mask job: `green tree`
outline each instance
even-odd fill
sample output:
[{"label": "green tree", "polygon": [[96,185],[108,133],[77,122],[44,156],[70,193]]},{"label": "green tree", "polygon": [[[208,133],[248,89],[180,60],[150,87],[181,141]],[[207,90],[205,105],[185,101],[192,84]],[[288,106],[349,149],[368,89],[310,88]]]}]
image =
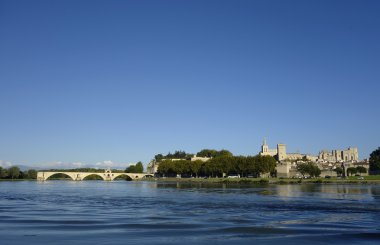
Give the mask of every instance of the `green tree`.
[{"label": "green tree", "polygon": [[136,173],[136,166],[135,165],[131,165],[129,166],[125,169],[126,174],[127,173]]},{"label": "green tree", "polygon": [[233,155],[230,151],[222,149],[222,150],[218,152],[217,156],[229,157],[233,157]]},{"label": "green tree", "polygon": [[7,169],[0,167],[0,178],[2,178],[3,179],[8,177],[8,173]]},{"label": "green tree", "polygon": [[319,177],[321,173],[321,171],[318,166],[317,166],[313,164],[312,168],[311,169],[311,176],[314,177]]},{"label": "green tree", "polygon": [[316,177],[320,176],[321,172],[321,171],[318,167],[318,166],[310,162],[306,162],[308,163],[303,163],[297,164],[297,171],[301,173],[304,177],[306,173],[307,174],[311,177]]},{"label": "green tree", "polygon": [[309,169],[308,164],[304,163],[299,163],[301,164],[297,164],[297,170],[300,174],[301,172],[301,174],[304,178],[306,176],[304,175],[309,173]]},{"label": "green tree", "polygon": [[357,169],[354,167],[350,167],[348,168],[347,169],[347,175],[350,176],[351,174],[351,176],[357,173]]},{"label": "green tree", "polygon": [[14,179],[19,177],[20,175],[20,170],[17,166],[13,166],[8,169],[8,174],[11,179]]},{"label": "green tree", "polygon": [[212,158],[225,156],[223,157],[232,157],[233,155],[230,151],[226,150],[223,149],[219,151],[211,149],[204,149],[202,150],[196,154],[199,157],[207,157]]},{"label": "green tree", "polygon": [[370,154],[369,163],[370,167],[370,171],[380,171],[380,146],[379,148],[375,150]]},{"label": "green tree", "polygon": [[214,158],[206,162],[206,164],[204,166],[204,170],[206,175],[213,177],[215,177],[221,174],[222,172],[221,166],[221,162],[220,159]]},{"label": "green tree", "polygon": [[174,170],[175,169],[174,164],[175,163],[171,160],[164,160],[162,161],[161,161],[158,167],[158,173],[163,175],[166,176],[174,174],[176,174]]},{"label": "green tree", "polygon": [[37,171],[33,169],[31,169],[27,171],[27,174],[28,178],[33,179],[37,179]]},{"label": "green tree", "polygon": [[237,156],[239,157],[235,157],[235,161],[236,167],[234,169],[243,177],[247,175],[249,171],[249,162],[247,157],[241,156]]},{"label": "green tree", "polygon": [[208,149],[204,149],[202,150],[196,154],[198,158],[199,157],[210,157],[208,158],[215,157],[217,155],[217,151],[215,150]]},{"label": "green tree", "polygon": [[199,160],[195,160],[197,161],[192,161],[190,165],[191,172],[196,175],[197,179],[198,177],[203,165],[204,165],[204,162],[203,162]]},{"label": "green tree", "polygon": [[356,167],[356,169],[357,173],[362,174],[363,173],[367,173],[367,169],[366,168],[362,166],[360,166]]},{"label": "green tree", "polygon": [[342,176],[343,172],[343,168],[341,167],[336,167],[334,171],[337,173],[337,176]]},{"label": "green tree", "polygon": [[144,168],[142,163],[140,160],[135,166],[135,170],[136,172],[134,173],[143,173],[144,172]]},{"label": "green tree", "polygon": [[260,172],[259,171],[258,165],[257,156],[249,156],[245,159],[247,166],[246,173],[248,174],[252,174],[256,176],[259,176]]},{"label": "green tree", "polygon": [[173,154],[169,152],[166,156],[163,157],[166,159],[187,159],[192,157],[192,155],[187,153],[184,151],[175,151]]},{"label": "green tree", "polygon": [[177,161],[173,161],[174,169],[174,173],[182,175],[182,174],[186,174],[190,173],[190,161],[186,160],[175,160]]},{"label": "green tree", "polygon": [[157,163],[158,162],[159,162],[165,157],[161,154],[156,154],[158,155],[154,155],[156,156],[154,157]]},{"label": "green tree", "polygon": [[259,156],[261,155],[255,157],[257,158],[256,160],[258,167],[259,173],[263,174],[272,172],[275,170],[276,166],[276,161],[274,157],[270,156]]}]

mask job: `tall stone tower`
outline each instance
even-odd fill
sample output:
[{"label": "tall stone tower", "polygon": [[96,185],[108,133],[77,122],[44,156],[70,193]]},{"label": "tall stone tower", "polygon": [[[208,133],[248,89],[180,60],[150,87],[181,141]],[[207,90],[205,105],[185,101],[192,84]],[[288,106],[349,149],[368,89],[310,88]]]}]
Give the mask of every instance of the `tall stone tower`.
[{"label": "tall stone tower", "polygon": [[287,158],[286,149],[286,145],[284,144],[279,144],[277,145],[278,161],[282,161],[286,159]]},{"label": "tall stone tower", "polygon": [[265,138],[264,138],[262,146],[261,153],[265,153],[268,152],[269,148],[269,146],[268,146]]}]

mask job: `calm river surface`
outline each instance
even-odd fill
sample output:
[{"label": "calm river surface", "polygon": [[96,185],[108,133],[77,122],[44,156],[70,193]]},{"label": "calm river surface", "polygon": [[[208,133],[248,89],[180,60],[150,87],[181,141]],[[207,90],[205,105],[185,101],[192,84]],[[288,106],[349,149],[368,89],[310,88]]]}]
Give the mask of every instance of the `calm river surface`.
[{"label": "calm river surface", "polygon": [[320,244],[345,244],[349,243],[368,244],[380,244],[380,185],[319,185],[315,184],[250,186],[214,184],[195,184],[116,181],[112,182],[94,181],[48,181],[44,182],[18,181],[12,182],[0,181],[0,244],[181,244],[293,244],[297,243]]}]

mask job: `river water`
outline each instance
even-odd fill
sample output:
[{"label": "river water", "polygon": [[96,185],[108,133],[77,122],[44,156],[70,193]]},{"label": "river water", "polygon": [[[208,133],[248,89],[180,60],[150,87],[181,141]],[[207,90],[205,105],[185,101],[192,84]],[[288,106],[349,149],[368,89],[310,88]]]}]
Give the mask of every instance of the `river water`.
[{"label": "river water", "polygon": [[240,185],[139,182],[116,181],[112,182],[96,181],[48,181],[44,182],[18,181],[12,182],[0,181],[0,244],[190,244],[294,244],[298,243],[319,244],[380,244],[380,185],[337,185],[333,184],[269,185],[245,186]]}]

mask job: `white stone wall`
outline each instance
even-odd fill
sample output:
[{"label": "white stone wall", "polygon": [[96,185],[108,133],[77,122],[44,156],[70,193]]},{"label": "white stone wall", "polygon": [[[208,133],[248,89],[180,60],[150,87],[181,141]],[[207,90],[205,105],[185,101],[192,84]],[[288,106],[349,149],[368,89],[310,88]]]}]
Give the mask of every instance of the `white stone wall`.
[{"label": "white stone wall", "polygon": [[191,158],[191,161],[195,161],[199,160],[205,162],[211,159],[212,158],[206,157],[197,157],[195,156]]},{"label": "white stone wall", "polygon": [[276,167],[277,175],[277,177],[290,177],[289,174],[291,166],[292,165],[288,162],[281,162],[283,163],[278,163]]}]

